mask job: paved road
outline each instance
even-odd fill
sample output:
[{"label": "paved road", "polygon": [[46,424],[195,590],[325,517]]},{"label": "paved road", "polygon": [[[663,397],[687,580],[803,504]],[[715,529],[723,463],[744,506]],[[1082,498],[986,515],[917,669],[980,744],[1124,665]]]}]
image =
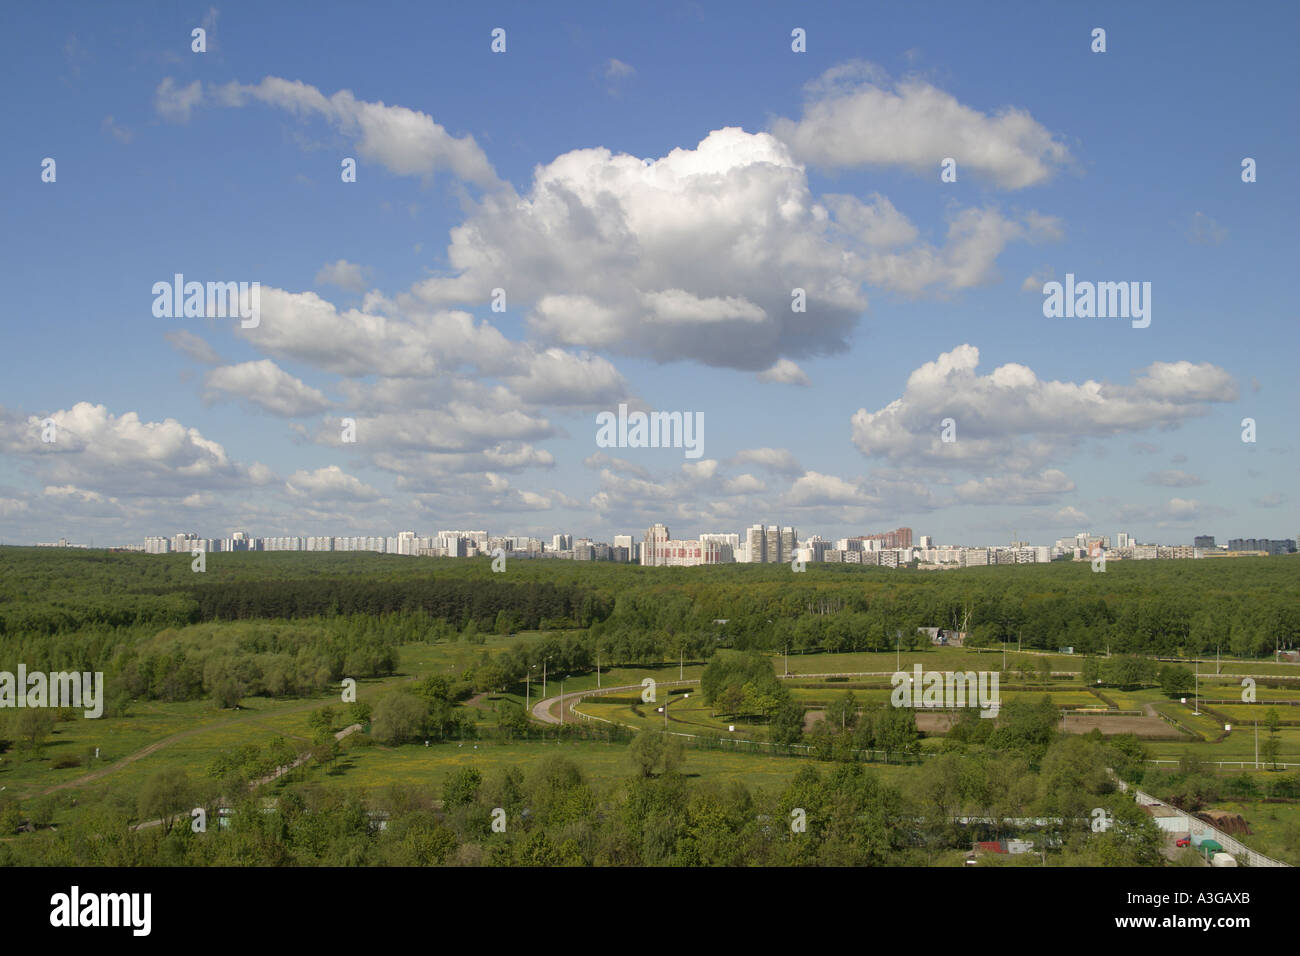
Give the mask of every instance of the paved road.
[{"label": "paved road", "polygon": [[[585,690],[567,693],[562,698],[558,696],[549,697],[533,705],[532,712],[534,718],[546,724],[558,724],[562,721],[552,713],[557,703],[562,701],[570,708],[583,697],[599,695],[623,691],[642,691],[643,684],[636,684]],[[698,679],[663,681],[657,682],[657,686],[675,686],[700,683]]]}]

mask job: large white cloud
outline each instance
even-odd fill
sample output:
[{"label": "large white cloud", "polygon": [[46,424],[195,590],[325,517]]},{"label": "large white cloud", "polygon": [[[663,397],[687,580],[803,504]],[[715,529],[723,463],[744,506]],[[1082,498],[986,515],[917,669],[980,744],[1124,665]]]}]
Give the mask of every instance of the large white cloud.
[{"label": "large white cloud", "polygon": [[[1079,382],[1041,381],[1029,367],[1009,362],[984,375],[978,375],[979,349],[964,344],[913,371],[901,397],[875,412],[860,408],[851,418],[852,440],[862,453],[898,461],[952,465],[956,463],[998,471],[1023,471],[1060,452],[1081,436],[1104,436],[1175,425],[1206,412],[1206,403],[1236,400],[1237,389],[1229,373],[1209,363],[1156,362],[1141,371],[1131,386],[1090,381]],[[956,441],[944,443],[942,420],[953,418]]]},{"label": "large white cloud", "polygon": [[[530,191],[522,198],[487,195],[463,226],[453,230],[448,257],[458,275],[425,280],[415,291],[432,305],[486,300],[492,288],[506,288],[512,300],[536,303],[529,320],[535,331],[555,342],[645,356],[658,360],[694,359],[715,365],[762,370],[785,354],[812,354],[838,349],[866,304],[857,280],[845,276],[845,252],[826,236],[827,212],[810,194],[804,172],[775,137],[728,128],[712,132],[694,149],[677,149],[652,162],[602,149],[574,150],[537,169]],[[806,291],[807,312],[792,311],[792,289]]]},{"label": "large white cloud", "polygon": [[[274,479],[269,469],[259,464],[245,465],[231,459],[222,445],[170,417],[160,422],[143,421],[135,411],[114,415],[103,405],[81,402],[68,409],[37,417],[0,412],[0,449],[30,463],[47,486],[75,488],[125,498],[138,496],[183,497],[198,491],[232,489],[266,484]],[[45,418],[53,420],[55,441],[47,444],[43,440]]]},{"label": "large white cloud", "polygon": [[550,342],[666,361],[683,360],[762,372],[783,360],[839,352],[867,305],[866,286],[912,293],[965,289],[993,280],[996,259],[1010,241],[1059,239],[1062,227],[1054,218],[1031,211],[1009,219],[994,208],[953,209],[942,246],[921,240],[921,231],[881,195],[873,194],[867,202],[838,193],[819,201],[810,190],[804,168],[776,136],[729,127],[710,132],[694,149],[678,148],[653,161],[600,149],[573,150],[538,168],[527,195],[487,194],[453,235],[447,254],[454,274],[424,280],[413,293],[432,309],[488,300],[494,289],[505,289],[511,301],[532,304],[527,318],[533,331]]}]

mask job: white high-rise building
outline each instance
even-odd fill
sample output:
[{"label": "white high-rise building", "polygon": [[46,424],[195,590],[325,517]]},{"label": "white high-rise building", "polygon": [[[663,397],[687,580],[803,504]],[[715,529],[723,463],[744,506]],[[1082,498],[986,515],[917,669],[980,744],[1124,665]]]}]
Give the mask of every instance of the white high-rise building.
[{"label": "white high-rise building", "polygon": [[700,543],[708,549],[715,545],[719,548],[717,560],[704,563],[733,563],[736,559],[736,553],[740,546],[740,535],[736,533],[705,533],[700,535]]},{"label": "white high-rise building", "polygon": [[661,523],[657,523],[649,528],[645,535],[641,556],[641,565],[646,566],[663,566],[666,560],[665,551],[669,536],[669,532],[667,526]]}]

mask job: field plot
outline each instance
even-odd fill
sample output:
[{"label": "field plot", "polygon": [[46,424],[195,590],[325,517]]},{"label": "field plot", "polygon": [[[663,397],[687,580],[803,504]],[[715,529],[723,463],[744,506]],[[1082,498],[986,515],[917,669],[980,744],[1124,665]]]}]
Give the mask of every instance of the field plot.
[{"label": "field plot", "polygon": [[1191,740],[1188,736],[1180,732],[1176,727],[1157,717],[1075,713],[1065,715],[1062,722],[1062,729],[1070,733],[1084,734],[1096,729],[1105,735],[1134,734],[1141,738],[1151,740]]}]

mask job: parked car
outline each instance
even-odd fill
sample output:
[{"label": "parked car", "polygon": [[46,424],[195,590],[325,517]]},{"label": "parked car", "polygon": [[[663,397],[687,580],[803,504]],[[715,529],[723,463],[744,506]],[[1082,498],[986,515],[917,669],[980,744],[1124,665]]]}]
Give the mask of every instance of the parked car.
[{"label": "parked car", "polygon": [[1181,837],[1176,840],[1176,847],[1185,847],[1189,846],[1191,841],[1189,837]]}]

